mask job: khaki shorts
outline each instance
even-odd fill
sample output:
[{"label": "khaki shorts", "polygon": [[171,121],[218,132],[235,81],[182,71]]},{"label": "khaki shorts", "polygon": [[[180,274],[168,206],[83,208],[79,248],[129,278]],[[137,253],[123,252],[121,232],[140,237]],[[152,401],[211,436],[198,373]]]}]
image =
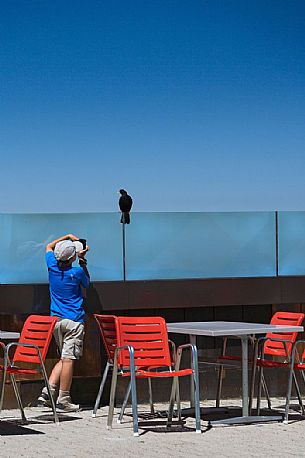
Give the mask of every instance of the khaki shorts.
[{"label": "khaki shorts", "polygon": [[84,328],[84,324],[67,319],[58,318],[58,320],[55,326],[53,333],[55,340],[61,354],[61,358],[72,359],[78,359],[82,356],[83,350]]}]

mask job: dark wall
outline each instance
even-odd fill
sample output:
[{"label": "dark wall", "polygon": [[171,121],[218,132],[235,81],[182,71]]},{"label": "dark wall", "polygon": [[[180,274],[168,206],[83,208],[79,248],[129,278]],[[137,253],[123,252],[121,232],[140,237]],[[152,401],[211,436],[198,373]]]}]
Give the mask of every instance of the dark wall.
[{"label": "dark wall", "polygon": [[[93,282],[87,293],[86,306],[89,313],[98,313],[103,311],[124,310],[136,310],[201,307],[214,307],[225,306],[301,303],[305,302],[305,276],[297,277],[269,277],[249,278],[215,279],[139,281]],[[0,285],[0,314],[15,313],[49,313],[49,293],[47,284],[33,284],[31,285]]]}]

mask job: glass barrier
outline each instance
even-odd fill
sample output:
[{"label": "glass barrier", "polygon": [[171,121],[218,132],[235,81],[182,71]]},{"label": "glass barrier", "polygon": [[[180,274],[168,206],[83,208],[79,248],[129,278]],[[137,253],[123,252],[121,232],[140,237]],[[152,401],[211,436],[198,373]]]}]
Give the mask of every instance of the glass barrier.
[{"label": "glass barrier", "polygon": [[279,275],[305,275],[305,212],[291,212],[278,212],[278,253]]},{"label": "glass barrier", "polygon": [[245,277],[272,276],[276,275],[276,255],[275,212],[244,212],[242,213],[133,213],[131,225],[126,226],[126,280],[195,278]]},{"label": "glass barrier", "polygon": [[87,256],[89,269],[92,280],[123,280],[122,255],[122,236],[118,213],[104,213],[96,214],[83,214],[0,214],[1,255],[0,260],[0,283],[6,284],[39,283],[44,283],[48,281],[47,272],[44,259],[45,245],[49,242],[67,233],[73,233],[82,238],[86,238],[91,248]]},{"label": "glass barrier", "polygon": [[[126,280],[240,277],[274,276],[276,272],[275,259],[275,214],[271,212],[245,212],[241,213],[133,213],[131,225],[126,225]],[[0,282],[4,284],[43,283],[47,282],[47,272],[44,260],[44,251],[46,243],[70,231],[87,240],[92,249],[88,254],[88,266],[93,281],[123,280],[122,233],[119,213],[86,214],[0,214],[1,253],[0,264]]]}]

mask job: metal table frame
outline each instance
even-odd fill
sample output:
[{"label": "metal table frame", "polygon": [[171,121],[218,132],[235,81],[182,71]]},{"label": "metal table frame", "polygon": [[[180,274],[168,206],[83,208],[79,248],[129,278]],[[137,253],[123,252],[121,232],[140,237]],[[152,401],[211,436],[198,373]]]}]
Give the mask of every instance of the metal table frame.
[{"label": "metal table frame", "polygon": [[249,416],[249,391],[248,368],[248,341],[249,337],[258,334],[265,334],[269,332],[298,332],[303,331],[303,326],[291,326],[253,323],[217,321],[211,322],[191,322],[169,323],[167,325],[168,333],[188,334],[190,337],[190,343],[196,344],[196,335],[215,337],[235,336],[241,339],[242,355],[242,416],[228,419],[212,421],[209,425],[226,424],[240,424],[255,423],[269,421],[281,421],[283,416]]},{"label": "metal table frame", "polygon": [[20,333],[16,332],[4,331],[0,331],[0,340],[12,340],[19,339],[20,335]]}]

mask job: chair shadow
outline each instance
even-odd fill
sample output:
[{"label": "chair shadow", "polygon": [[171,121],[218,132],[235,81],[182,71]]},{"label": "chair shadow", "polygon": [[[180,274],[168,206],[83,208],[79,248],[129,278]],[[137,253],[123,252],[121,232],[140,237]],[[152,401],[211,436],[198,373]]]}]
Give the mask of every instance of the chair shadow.
[{"label": "chair shadow", "polygon": [[[38,423],[42,424],[47,423],[54,423],[54,419],[53,414],[41,414],[43,415],[38,415],[28,420],[28,423],[35,424],[39,424]],[[80,420],[83,418],[79,416],[80,417],[59,413],[58,412],[58,417],[60,422],[66,422]]]},{"label": "chair shadow", "polygon": [[31,429],[23,425],[16,424],[14,421],[1,420],[0,423],[0,436],[10,436],[31,435],[44,435],[45,433],[43,432]]},{"label": "chair shadow", "polygon": [[[173,417],[172,426],[167,428],[166,423],[168,411],[164,410],[158,410],[154,413],[146,412],[138,412],[138,424],[140,429],[139,436],[144,435],[149,432],[160,433],[181,433],[190,432],[194,433],[195,429],[196,428],[186,425],[187,418],[195,418],[194,409],[188,408],[183,408],[181,413],[182,415],[181,422],[177,421],[175,417]],[[209,424],[210,422],[238,417],[242,416],[242,407],[234,405],[232,406],[224,406],[220,408],[210,407],[201,407],[200,414],[201,420],[207,423],[201,425],[202,434],[208,432],[215,427]],[[285,415],[281,406],[277,406],[270,410],[267,408],[261,408],[260,415],[264,416]],[[305,417],[298,412],[291,412],[291,410],[297,410],[298,406],[290,406],[289,423],[304,421]],[[128,423],[132,424],[132,412],[125,412],[123,423]],[[241,424],[227,425],[226,427],[245,426],[242,422]],[[256,409],[253,409],[253,415],[257,414]],[[263,423],[256,423],[257,426],[264,424]],[[107,417],[107,414],[103,416]]]},{"label": "chair shadow", "polygon": [[[289,409],[289,421],[288,419],[289,424],[298,422],[305,421],[305,415],[302,414],[299,404],[290,404]],[[275,412],[280,412],[283,416],[285,409],[286,405],[282,404],[271,410],[271,411],[267,409],[261,409],[264,413],[264,415],[268,415],[270,411],[272,415]]]},{"label": "chair shadow", "polygon": [[[173,421],[171,429],[165,427],[166,422],[156,421],[150,421],[151,419],[159,417],[162,418],[167,418],[167,411],[160,411],[154,414],[146,413],[139,413],[139,425],[143,431],[140,435],[145,434],[150,431],[159,433],[182,432],[194,432],[195,428],[186,426],[185,423],[187,418],[195,418],[193,409],[187,408],[182,409],[182,421],[181,423]],[[202,433],[209,432],[213,427],[209,422],[242,416],[242,410],[240,406],[230,406],[218,409],[211,407],[201,407],[200,412],[201,420],[208,423],[205,425],[201,425]],[[264,416],[284,415],[283,411],[278,407],[269,410],[268,408],[262,408],[260,414]],[[289,423],[304,421],[305,417],[298,413],[289,413]],[[229,426],[244,426],[244,424],[235,424]],[[253,408],[253,415],[256,415],[256,410]],[[131,415],[126,414],[126,416],[132,418]],[[140,421],[142,419],[147,421],[144,422]],[[262,424],[263,423],[257,423],[257,425]]]},{"label": "chair shadow", "polygon": [[[142,431],[139,433],[139,437],[140,436],[144,435],[149,432],[167,434],[174,433],[184,433],[189,432],[193,433],[195,432],[195,428],[185,426],[185,425],[181,424],[175,425],[175,423],[172,423],[172,426],[169,428],[166,427],[164,423],[157,423],[155,422],[150,424],[146,422],[143,426],[140,421],[139,423],[139,427]],[[204,432],[206,431],[201,431]]]},{"label": "chair shadow", "polygon": [[[139,434],[139,436],[142,436],[149,432],[160,433],[175,433],[180,432],[194,432],[196,428],[186,426],[186,417],[182,415],[181,421],[176,420],[173,417],[172,423],[170,428],[167,427],[167,419],[168,413],[166,410],[164,411],[159,410],[154,413],[146,412],[138,412],[138,427],[142,430]],[[125,413],[124,416],[126,418],[132,423],[132,413]]]},{"label": "chair shadow", "polygon": [[[53,412],[47,413],[42,413],[31,417],[27,417],[26,423],[20,418],[11,418],[9,417],[0,419],[0,426],[4,422],[20,427],[24,427],[32,425],[54,424],[54,419]],[[59,422],[66,422],[80,420],[83,418],[80,415],[79,417],[65,414],[63,413],[58,413]]]}]

